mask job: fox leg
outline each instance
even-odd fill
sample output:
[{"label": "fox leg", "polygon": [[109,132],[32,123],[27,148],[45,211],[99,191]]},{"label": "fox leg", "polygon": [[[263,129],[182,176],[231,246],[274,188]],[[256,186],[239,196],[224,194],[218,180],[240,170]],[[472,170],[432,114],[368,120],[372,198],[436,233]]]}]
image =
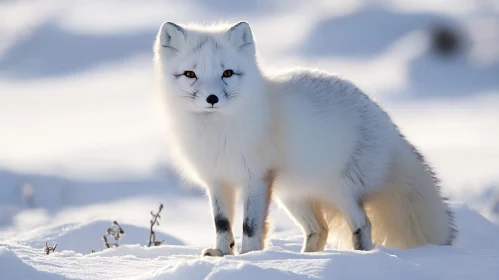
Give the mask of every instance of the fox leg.
[{"label": "fox leg", "polygon": [[285,199],[280,201],[285,207],[289,215],[302,227],[305,237],[303,246],[301,252],[314,252],[323,251],[327,242],[328,228],[320,204],[311,200],[299,199]]},{"label": "fox leg", "polygon": [[232,229],[232,225],[234,214],[235,191],[233,188],[226,186],[218,186],[213,188],[209,189],[209,195],[216,232],[215,248],[208,248],[202,251],[203,256],[215,256],[234,255],[234,248],[235,244]]},{"label": "fox leg", "polygon": [[241,254],[253,251],[263,250],[265,246],[265,240],[267,233],[267,226],[266,222],[271,196],[271,182],[268,180],[253,180],[243,192],[244,204],[243,236],[242,243]]},{"label": "fox leg", "polygon": [[372,242],[371,231],[371,224],[369,219],[366,214],[364,209],[361,204],[360,201],[352,196],[343,196],[342,198],[337,200],[335,204],[338,209],[343,215],[346,221],[349,226],[352,233],[352,242],[354,250],[371,250],[373,246]]}]

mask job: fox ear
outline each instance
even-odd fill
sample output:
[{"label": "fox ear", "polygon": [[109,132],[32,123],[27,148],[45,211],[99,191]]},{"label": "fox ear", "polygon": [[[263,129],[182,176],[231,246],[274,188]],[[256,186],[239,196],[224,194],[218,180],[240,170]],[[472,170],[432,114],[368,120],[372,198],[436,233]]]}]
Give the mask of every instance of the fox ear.
[{"label": "fox ear", "polygon": [[232,27],[226,32],[225,36],[228,41],[235,47],[240,51],[250,48],[254,51],[254,41],[251,29],[248,23],[243,21],[238,23]]},{"label": "fox ear", "polygon": [[187,37],[187,34],[183,28],[171,22],[164,22],[160,28],[159,35],[159,41],[161,46],[165,48],[174,53],[177,53],[182,47],[186,41]]}]

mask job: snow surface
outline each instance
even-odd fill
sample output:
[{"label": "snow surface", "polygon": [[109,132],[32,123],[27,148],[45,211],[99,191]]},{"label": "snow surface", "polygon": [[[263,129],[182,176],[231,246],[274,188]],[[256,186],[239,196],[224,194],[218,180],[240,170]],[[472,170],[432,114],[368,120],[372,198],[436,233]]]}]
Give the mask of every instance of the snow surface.
[{"label": "snow surface", "polygon": [[[456,1],[450,0],[427,1],[381,0],[330,1],[326,0],[302,1],[230,1],[224,0],[146,1],[122,0],[19,0],[0,2],[0,152],[0,279],[360,279],[499,279],[499,31],[499,3],[493,0]],[[201,249],[212,246],[214,233],[208,201],[201,191],[184,186],[168,168],[168,151],[160,112],[156,110],[152,82],[152,42],[161,22],[168,21],[196,21],[245,20],[251,23],[264,66],[269,69],[300,66],[316,67],[339,73],[355,82],[387,110],[406,136],[421,149],[443,180],[443,192],[451,198],[459,233],[455,246],[426,246],[405,251],[379,247],[370,252],[340,251],[329,245],[323,253],[299,253],[302,241],[301,232],[281,209],[272,204],[271,215],[274,226],[267,251],[220,258],[200,257]],[[442,57],[431,50],[429,30],[439,24],[449,25],[460,31],[462,47],[454,56]],[[118,248],[105,249],[101,238],[114,219],[126,230]],[[156,232],[158,240],[165,240],[165,245],[148,248],[150,211],[156,211],[160,202],[165,206]],[[236,246],[240,246],[242,230],[241,204],[235,226]],[[47,255],[42,251],[46,241],[49,246],[57,243],[56,252]]]}]

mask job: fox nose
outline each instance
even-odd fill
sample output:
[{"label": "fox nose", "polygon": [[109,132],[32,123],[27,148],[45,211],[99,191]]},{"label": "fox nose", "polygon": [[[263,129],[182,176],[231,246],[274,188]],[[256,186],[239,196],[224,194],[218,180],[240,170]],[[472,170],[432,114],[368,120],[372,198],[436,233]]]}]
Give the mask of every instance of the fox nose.
[{"label": "fox nose", "polygon": [[217,96],[212,94],[208,96],[206,100],[208,102],[206,103],[210,103],[213,107],[214,104],[218,103],[219,100]]}]

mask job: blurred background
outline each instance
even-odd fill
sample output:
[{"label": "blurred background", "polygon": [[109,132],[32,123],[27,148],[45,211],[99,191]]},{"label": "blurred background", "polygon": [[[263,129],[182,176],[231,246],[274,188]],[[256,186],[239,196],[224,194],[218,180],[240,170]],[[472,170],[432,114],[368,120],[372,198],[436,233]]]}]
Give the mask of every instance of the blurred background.
[{"label": "blurred background", "polygon": [[[124,0],[0,0],[0,228],[17,231],[52,222],[60,209],[90,205],[101,205],[104,213],[115,213],[119,211],[102,204],[112,201],[124,201],[132,197],[149,197],[159,194],[166,199],[174,191],[198,197],[201,193],[180,189],[178,180],[168,167],[168,145],[165,141],[162,116],[155,106],[152,66],[152,46],[156,32],[164,20],[177,23],[248,20],[253,30],[262,65],[268,70],[299,66],[319,68],[341,74],[355,83],[385,108],[407,137],[424,153],[443,181],[443,192],[455,201],[467,203],[493,220],[499,191],[499,0],[427,0],[415,1],[393,0],[356,0],[344,1],[322,0],[231,1],[225,0],[140,1]],[[144,218],[156,206],[146,202]],[[208,205],[202,204],[203,213]]]}]

